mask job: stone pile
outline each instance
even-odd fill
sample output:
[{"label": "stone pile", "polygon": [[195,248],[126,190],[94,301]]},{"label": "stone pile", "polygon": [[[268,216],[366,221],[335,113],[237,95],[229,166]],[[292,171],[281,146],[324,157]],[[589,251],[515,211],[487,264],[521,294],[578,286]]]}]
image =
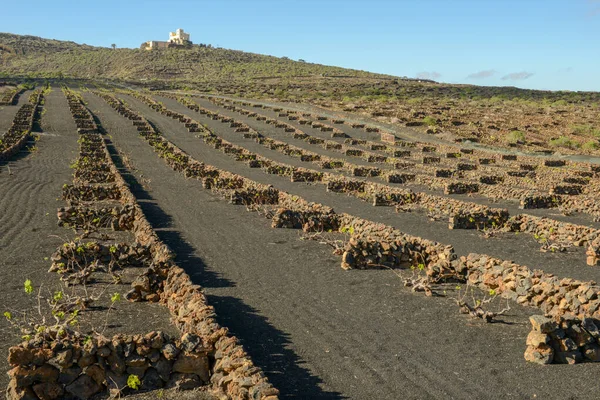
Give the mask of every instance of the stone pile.
[{"label": "stone pile", "polygon": [[527,177],[531,178],[535,177],[535,172],[525,171],[516,171],[512,170],[514,171],[508,171],[506,172],[507,176],[512,177],[522,178]]},{"label": "stone pile", "polygon": [[443,279],[448,280],[464,281],[465,277],[464,270],[457,270],[453,262],[456,258],[453,247],[406,234],[389,226],[346,214],[340,214],[340,232],[346,232],[352,234],[344,250],[342,258],[342,269],[355,269],[391,267],[421,267],[426,271],[427,275],[437,280]]},{"label": "stone pile", "polygon": [[407,173],[400,173],[402,174],[396,173],[391,172],[389,173],[384,175],[386,180],[388,183],[403,184],[414,181],[415,179],[415,174]]},{"label": "stone pile", "polygon": [[70,226],[88,228],[110,228],[115,231],[122,231],[131,230],[133,221],[135,217],[135,209],[130,205],[123,206],[101,206],[97,207],[81,206],[71,206],[59,208],[57,215],[59,222],[59,226]]},{"label": "stone pile", "polygon": [[379,176],[382,174],[382,170],[376,167],[368,167],[356,166],[348,165],[347,163],[347,166],[350,171],[352,176],[359,177],[374,177]]},{"label": "stone pile", "polygon": [[550,190],[550,194],[567,195],[578,195],[582,193],[583,193],[583,186],[579,185],[554,185]]},{"label": "stone pile", "polygon": [[399,188],[395,188],[385,185],[374,183],[366,183],[361,194],[357,196],[362,199],[371,202],[375,206],[391,206],[413,204],[419,199],[418,195],[409,189]]},{"label": "stone pile", "polygon": [[99,393],[106,392],[115,397],[133,393],[138,390],[148,391],[164,388],[190,389],[209,384],[211,379],[211,369],[208,350],[198,335],[185,334],[180,338],[172,338],[158,330],[142,335],[116,335],[110,338],[97,334],[85,336],[68,330],[51,330],[9,349],[8,361],[12,369],[8,372],[10,383],[7,392],[7,399],[35,399],[50,400],[68,398],[88,399]]},{"label": "stone pile", "polygon": [[586,252],[587,260],[586,258],[587,264],[587,265],[591,266],[595,266],[599,264],[600,262],[600,238],[597,238],[590,243]]},{"label": "stone pile", "polygon": [[39,112],[38,108],[43,101],[43,92],[39,90],[30,95],[29,103],[25,104],[18,110],[8,131],[2,137],[0,141],[0,161],[4,161],[9,159],[21,151],[30,138],[31,131],[33,127],[33,123]]},{"label": "stone pile", "polygon": [[590,245],[600,238],[600,231],[594,228],[587,226],[568,223],[548,218],[534,216],[526,214],[520,214],[510,218],[506,224],[507,229],[512,232],[525,232],[534,235],[539,238],[549,240],[572,244],[577,247]]},{"label": "stone pile", "polygon": [[121,196],[121,191],[117,185],[81,185],[65,184],[62,189],[62,198],[72,204],[80,202],[102,201],[109,200],[120,200]]},{"label": "stone pile", "polygon": [[309,202],[299,197],[283,192],[279,192],[279,202],[278,207],[272,218],[272,228],[301,229],[306,232],[323,232],[338,231],[340,226],[338,217],[332,208],[316,203]]},{"label": "stone pile", "polygon": [[427,156],[422,158],[422,163],[425,164],[439,164],[441,161],[440,157],[431,156]]},{"label": "stone pile", "polygon": [[481,165],[485,165],[496,164],[496,159],[492,158],[480,158],[479,157],[478,162]]},{"label": "stone pile", "polygon": [[7,90],[3,92],[1,97],[0,98],[0,106],[11,106],[16,104],[20,94],[25,91],[19,87],[15,87],[15,88],[11,90]]},{"label": "stone pile", "polygon": [[365,191],[366,182],[342,178],[338,179],[331,178],[327,180],[327,191],[339,193],[352,193],[354,192],[361,193]]},{"label": "stone pile", "polygon": [[478,166],[474,164],[468,163],[458,163],[456,166],[457,170],[462,171],[473,171],[478,169]]},{"label": "stone pile", "polygon": [[468,281],[471,285],[479,288],[487,292],[492,289],[499,295],[522,304],[539,308],[547,315],[554,317],[571,316],[581,319],[586,318],[600,318],[600,300],[598,296],[599,287],[592,281],[586,282],[568,278],[561,279],[551,274],[538,270],[532,270],[525,266],[519,265],[510,261],[502,260],[483,255],[472,253],[459,259],[460,269],[468,270]]},{"label": "stone pile", "polygon": [[559,195],[554,195],[526,195],[521,198],[519,207],[522,209],[554,208],[559,207],[562,203],[563,198]]},{"label": "stone pile", "polygon": [[549,167],[562,167],[566,165],[568,163],[564,160],[544,160],[544,161],[543,165]]},{"label": "stone pile", "polygon": [[526,361],[542,364],[574,364],[582,362],[600,362],[600,321],[588,317],[581,320],[572,318],[551,318],[540,315],[534,315],[529,318],[533,328],[527,337],[527,346],[524,356]]},{"label": "stone pile", "polygon": [[48,272],[56,272],[64,275],[78,272],[91,264],[97,263],[101,266],[107,266],[113,263],[115,268],[136,267],[149,265],[151,258],[148,248],[138,243],[103,243],[96,241],[73,241],[65,243],[56,250],[51,257],[52,264]]},{"label": "stone pile", "polygon": [[[509,219],[509,212],[505,209],[494,209],[483,206],[479,206],[468,210],[461,210],[456,212],[449,217],[449,229],[471,229],[484,230],[488,228],[500,228]],[[483,211],[476,211],[478,207]]]},{"label": "stone pile", "polygon": [[474,193],[479,192],[479,184],[473,183],[455,182],[445,184],[444,191],[445,194],[461,194]]},{"label": "stone pile", "polygon": [[504,177],[495,175],[487,175],[485,176],[480,176],[479,180],[481,184],[494,185],[499,184],[504,182]]}]

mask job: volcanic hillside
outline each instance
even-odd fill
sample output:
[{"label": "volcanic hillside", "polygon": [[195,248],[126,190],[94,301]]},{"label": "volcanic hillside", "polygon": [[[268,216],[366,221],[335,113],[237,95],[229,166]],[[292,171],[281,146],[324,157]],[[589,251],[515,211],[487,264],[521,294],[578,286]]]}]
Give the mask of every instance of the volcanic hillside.
[{"label": "volcanic hillside", "polygon": [[195,45],[188,49],[166,49],[150,51],[138,49],[116,49],[83,45],[68,41],[61,41],[37,37],[0,33],[0,73],[5,76],[29,76],[49,78],[66,77],[81,78],[162,80],[169,79],[202,82],[218,81],[223,79],[244,80],[269,77],[299,77],[322,76],[379,77],[383,76],[361,71],[328,66],[257,54],[202,45]]}]

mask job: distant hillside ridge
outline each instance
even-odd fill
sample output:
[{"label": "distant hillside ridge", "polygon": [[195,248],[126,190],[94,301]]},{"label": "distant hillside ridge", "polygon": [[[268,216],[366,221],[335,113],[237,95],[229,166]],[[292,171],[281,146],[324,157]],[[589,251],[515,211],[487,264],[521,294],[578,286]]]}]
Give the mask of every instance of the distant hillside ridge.
[{"label": "distant hillside ridge", "polygon": [[160,80],[179,80],[193,82],[214,82],[226,80],[243,81],[266,77],[277,77],[334,76],[387,79],[393,79],[394,77],[362,71],[291,60],[285,57],[277,57],[219,48],[203,45],[195,45],[188,49],[162,49],[150,51],[139,49],[94,47],[69,41],[62,41],[31,36],[0,33],[0,77],[72,78],[93,79],[116,79],[145,81]]}]

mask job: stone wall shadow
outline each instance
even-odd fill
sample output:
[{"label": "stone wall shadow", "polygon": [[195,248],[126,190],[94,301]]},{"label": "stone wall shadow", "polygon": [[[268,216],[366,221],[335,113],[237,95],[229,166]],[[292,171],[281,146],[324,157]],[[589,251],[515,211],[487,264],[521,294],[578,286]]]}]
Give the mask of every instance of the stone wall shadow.
[{"label": "stone wall shadow", "polygon": [[36,142],[31,136],[30,138],[20,150],[20,151],[9,158],[4,160],[0,160],[0,167],[3,167],[9,164],[9,163],[18,161],[23,159],[29,156],[32,152],[35,147]]},{"label": "stone wall shadow", "polygon": [[320,386],[322,380],[302,367],[303,361],[294,351],[289,348],[290,342],[288,334],[282,332],[269,323],[265,317],[236,297],[208,295],[208,303],[215,308],[218,322],[229,329],[231,333],[239,339],[255,364],[262,369],[273,385],[281,391],[280,398],[284,399],[346,399],[341,393],[325,391]]},{"label": "stone wall shadow", "polygon": [[178,231],[170,228],[172,224],[172,217],[164,212],[156,203],[151,196],[137,180],[135,176],[130,172],[123,162],[122,158],[110,140],[107,138],[107,146],[112,159],[115,164],[128,184],[131,191],[138,200],[138,203],[147,219],[155,230],[160,239],[175,253],[175,262],[188,273],[194,281],[204,287],[234,287],[234,282],[224,278],[219,274],[209,270],[203,260],[195,254],[199,252],[183,239]]}]

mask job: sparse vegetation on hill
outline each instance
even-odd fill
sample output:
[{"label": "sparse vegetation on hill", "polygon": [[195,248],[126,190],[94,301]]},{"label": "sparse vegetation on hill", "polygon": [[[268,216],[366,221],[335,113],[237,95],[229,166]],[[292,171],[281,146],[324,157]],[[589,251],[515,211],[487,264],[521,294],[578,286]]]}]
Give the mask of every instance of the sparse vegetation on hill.
[{"label": "sparse vegetation on hill", "polygon": [[194,46],[190,49],[165,49],[149,51],[138,49],[119,49],[95,47],[68,42],[8,34],[0,34],[0,52],[1,66],[0,73],[5,76],[15,76],[53,78],[67,77],[93,79],[118,79],[140,81],[173,80],[192,82],[214,82],[226,80],[236,80],[240,81],[271,77],[344,76],[361,77],[375,77],[379,76],[367,72],[296,61],[290,59],[204,46]]},{"label": "sparse vegetation on hill", "polygon": [[94,47],[83,44],[78,44],[71,41],[63,41],[27,35],[17,35],[6,33],[0,33],[0,55],[7,59],[11,57],[8,55],[19,56],[37,54],[49,54],[76,49],[91,49]]}]

